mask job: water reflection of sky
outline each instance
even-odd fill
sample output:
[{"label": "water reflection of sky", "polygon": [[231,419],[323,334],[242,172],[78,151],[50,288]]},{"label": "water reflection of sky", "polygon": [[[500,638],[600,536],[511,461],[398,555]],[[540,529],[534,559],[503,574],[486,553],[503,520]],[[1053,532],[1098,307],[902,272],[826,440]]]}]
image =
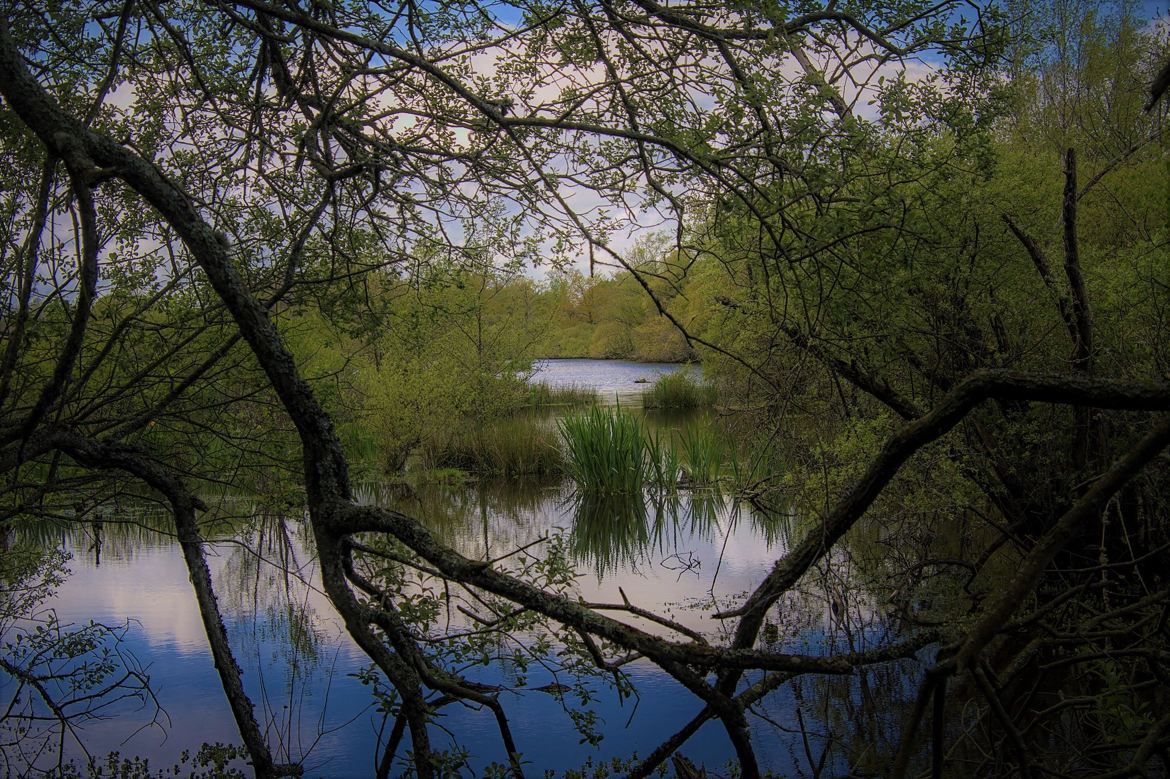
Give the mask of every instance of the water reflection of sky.
[{"label": "water reflection of sky", "polygon": [[532,380],[546,383],[554,387],[588,387],[596,390],[604,402],[613,402],[616,396],[623,404],[638,399],[661,374],[693,369],[687,365],[667,363],[643,363],[620,360],[568,359],[550,359],[537,362]]},{"label": "water reflection of sky", "polygon": [[[309,776],[365,776],[371,774],[379,728],[390,729],[372,709],[370,691],[351,675],[368,663],[341,629],[327,602],[314,586],[312,566],[300,541],[298,524],[268,517],[266,526],[281,528],[262,543],[254,532],[245,541],[212,546],[210,560],[233,644],[245,673],[245,682],[282,757],[305,761]],[[181,751],[205,742],[239,741],[216,676],[180,553],[166,538],[151,544],[135,543],[132,556],[106,550],[99,568],[85,541],[78,542],[70,576],[52,602],[63,622],[92,619],[114,624],[133,619],[125,644],[148,670],[169,722],[135,733],[151,712],[133,712],[86,727],[87,746],[97,755],[111,750],[148,756],[157,765],[169,765]],[[735,594],[753,587],[782,549],[774,529],[727,499],[703,497],[714,502],[715,521],[697,525],[689,519],[690,497],[682,497],[676,507],[678,526],[640,551],[637,564],[618,562],[595,575],[593,561],[581,560],[580,595],[588,600],[618,603],[623,591],[637,605],[658,610],[691,627],[717,636],[720,624],[709,616],[712,593]],[[650,663],[634,663],[626,669],[638,689],[638,698],[625,700],[601,683],[590,707],[600,717],[604,740],[598,749],[583,743],[557,698],[534,689],[555,680],[533,666],[526,691],[502,694],[523,759],[535,769],[564,771],[586,762],[647,753],[699,712],[699,702]],[[447,504],[449,512],[434,530],[468,554],[482,554],[485,544],[496,552],[556,530],[574,532],[574,504],[561,489],[542,489],[532,495],[462,490],[462,509],[451,511],[450,496],[414,496],[415,506]],[[436,744],[469,750],[475,770],[505,759],[491,712],[450,705],[436,718]],[[792,689],[784,688],[765,701],[770,722],[752,717],[762,764],[786,774],[800,743]],[[695,761],[717,768],[732,758],[732,750],[720,725],[709,723],[681,750]],[[313,614],[314,641],[307,647],[292,648],[287,639],[287,604],[297,604]],[[304,581],[287,577],[252,553],[258,548],[269,561],[276,556],[271,540],[281,537]],[[504,664],[475,669],[473,679],[485,684],[509,684],[512,678]],[[686,555],[702,563],[689,570],[671,570],[661,564],[672,555]],[[828,622],[814,613],[805,643],[825,640]]]},{"label": "water reflection of sky", "polygon": [[[61,587],[53,603],[62,622],[81,622],[92,619],[112,624],[133,620],[124,645],[147,669],[166,716],[162,726],[135,732],[153,713],[126,706],[117,718],[91,724],[83,730],[89,750],[96,755],[111,751],[148,756],[158,766],[174,763],[181,751],[204,742],[238,742],[238,736],[219,685],[178,547],[162,545],[140,550],[132,564],[108,558],[95,568],[92,553],[79,552],[70,565],[74,573]],[[365,776],[371,773],[380,718],[371,711],[369,690],[350,675],[369,663],[346,637],[322,623],[324,637],[313,673],[289,687],[286,650],[247,614],[229,613],[224,615],[253,700],[266,711],[273,739],[295,759],[306,758],[310,776]],[[503,696],[524,761],[535,768],[562,770],[579,766],[589,758],[627,757],[640,750],[644,753],[670,735],[700,708],[693,698],[652,665],[636,664],[627,669],[638,688],[638,699],[621,701],[614,692],[600,688],[593,708],[602,719],[605,738],[600,750],[581,743],[560,703],[549,693],[533,690]],[[450,705],[437,718],[437,743],[469,750],[477,767],[506,760],[491,712]],[[730,747],[718,725],[708,725],[684,751],[702,761],[722,763],[731,757]],[[485,684],[508,682],[503,668],[478,669],[474,677]],[[554,679],[535,671],[529,675],[529,687],[541,687]],[[214,572],[222,576],[226,556],[211,559]]]}]

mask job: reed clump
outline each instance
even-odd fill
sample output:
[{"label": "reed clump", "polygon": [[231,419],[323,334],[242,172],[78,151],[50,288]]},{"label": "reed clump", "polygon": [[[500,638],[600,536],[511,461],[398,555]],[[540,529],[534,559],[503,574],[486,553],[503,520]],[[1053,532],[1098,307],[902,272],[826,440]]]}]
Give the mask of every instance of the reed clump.
[{"label": "reed clump", "polygon": [[598,395],[597,391],[589,387],[578,385],[566,385],[556,386],[543,382],[537,382],[526,385],[525,405],[532,407],[563,407],[586,406],[596,404],[598,400]]},{"label": "reed clump", "polygon": [[646,438],[641,420],[620,407],[612,410],[593,405],[589,410],[567,416],[558,423],[567,451],[566,471],[583,491],[600,494],[634,494],[640,492],[648,476],[648,464]]},{"label": "reed clump", "polygon": [[656,431],[646,437],[646,451],[647,473],[652,484],[661,491],[674,491],[679,485],[683,467],[676,448],[669,440],[665,440]]},{"label": "reed clump", "polygon": [[643,408],[670,408],[679,409],[707,407],[714,404],[716,397],[715,388],[710,384],[692,376],[690,371],[679,370],[674,372],[662,374],[642,397]]},{"label": "reed clump", "polygon": [[558,423],[565,447],[565,471],[583,492],[602,494],[634,494],[649,486],[661,492],[670,492],[682,487],[716,487],[727,477],[725,471],[728,461],[734,454],[722,439],[716,426],[705,418],[667,436],[647,430],[641,418],[620,407],[613,409],[595,406],[586,411],[568,416]]},{"label": "reed clump", "polygon": [[681,454],[678,458],[681,462],[683,473],[682,480],[688,486],[711,486],[717,484],[722,478],[724,465],[729,455],[722,440],[708,419],[697,424],[693,424],[676,433],[676,441]]},{"label": "reed clump", "polygon": [[560,475],[566,471],[565,455],[560,445],[556,429],[543,420],[523,415],[518,415],[477,424],[469,424],[455,431],[440,444],[429,447],[424,458],[430,468],[456,468],[477,475],[499,477],[543,476]]}]

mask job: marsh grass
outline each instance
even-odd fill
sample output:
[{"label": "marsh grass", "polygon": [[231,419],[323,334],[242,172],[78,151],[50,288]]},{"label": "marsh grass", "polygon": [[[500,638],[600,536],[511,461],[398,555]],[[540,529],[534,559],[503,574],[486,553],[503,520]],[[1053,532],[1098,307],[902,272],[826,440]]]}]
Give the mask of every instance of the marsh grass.
[{"label": "marsh grass", "polygon": [[647,429],[641,418],[619,407],[615,409],[594,406],[586,411],[568,416],[558,423],[566,448],[565,470],[581,490],[601,494],[636,494],[648,485],[659,492],[670,492],[682,487],[714,487],[724,479],[727,462],[734,454],[709,419],[702,419],[668,435]]},{"label": "marsh grass", "polygon": [[646,437],[646,445],[647,475],[654,487],[660,491],[667,492],[678,489],[681,470],[681,464],[675,447],[661,437],[655,430]]},{"label": "marsh grass", "polygon": [[597,391],[589,387],[577,385],[553,386],[543,382],[527,384],[525,404],[530,407],[564,407],[587,406],[596,404],[599,398]]},{"label": "marsh grass", "polygon": [[705,420],[698,423],[690,425],[676,433],[676,441],[681,453],[680,457],[684,475],[683,480],[689,486],[709,486],[717,484],[722,477],[723,467],[728,454],[725,446],[709,421]]},{"label": "marsh grass", "polygon": [[638,494],[649,477],[646,438],[642,421],[621,407],[612,410],[593,405],[589,410],[567,416],[558,423],[567,451],[567,472],[581,490],[599,494]]},{"label": "marsh grass", "polygon": [[555,429],[545,421],[528,415],[519,414],[509,417],[488,421],[479,425],[469,424],[455,431],[439,445],[428,447],[423,457],[429,468],[456,468],[478,475],[504,477],[560,475],[565,472],[565,458]]},{"label": "marsh grass", "polygon": [[714,404],[716,398],[714,387],[700,379],[693,378],[690,371],[681,370],[660,375],[654,383],[642,397],[643,408],[673,408],[678,409],[706,407]]}]

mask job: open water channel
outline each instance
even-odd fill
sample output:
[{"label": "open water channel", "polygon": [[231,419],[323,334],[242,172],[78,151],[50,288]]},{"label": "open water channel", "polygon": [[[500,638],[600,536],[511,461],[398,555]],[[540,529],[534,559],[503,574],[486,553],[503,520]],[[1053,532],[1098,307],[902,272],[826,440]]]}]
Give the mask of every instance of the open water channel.
[{"label": "open water channel", "polygon": [[[470,556],[491,558],[546,537],[556,537],[577,571],[576,590],[585,600],[616,603],[623,597],[717,639],[725,629],[711,611],[756,586],[800,522],[784,512],[768,515],[713,491],[686,491],[620,506],[581,501],[568,483],[485,483],[421,487],[407,496],[378,484],[363,485],[360,499],[395,506],[424,519],[435,533]],[[277,513],[237,497],[236,513],[251,517],[249,530],[208,545],[221,606],[248,688],[280,758],[304,763],[307,777],[373,776],[378,744],[390,727],[357,674],[367,666],[322,594],[301,516]],[[98,622],[124,626],[118,651],[147,674],[158,705],[127,701],[77,731],[89,754],[142,755],[157,767],[173,764],[181,751],[208,742],[237,743],[238,736],[215,672],[180,552],[170,537],[147,528],[166,525],[165,518],[106,522],[101,530],[63,532],[57,540],[69,554],[69,575],[48,603],[62,623]],[[524,762],[535,776],[647,753],[699,712],[701,704],[656,667],[636,661],[625,668],[637,694],[624,696],[600,679],[588,685],[585,699],[549,666],[517,667],[513,647],[503,647],[486,664],[465,670],[470,679],[511,689],[502,697]],[[858,677],[785,686],[763,701],[750,721],[762,764],[780,775],[812,774],[809,768],[828,746],[827,772],[857,761],[859,752],[891,737],[897,724],[872,701],[906,689],[916,670],[903,664]],[[831,578],[786,605],[766,639],[786,648],[818,653],[831,647],[861,649],[881,637],[880,622],[862,596],[845,597],[850,561],[837,559]],[[590,387],[630,408],[658,374],[679,366],[562,359],[543,364],[536,380]],[[435,719],[434,745],[467,752],[463,775],[479,775],[489,763],[506,761],[491,712],[449,705]],[[709,723],[681,751],[692,760],[722,774],[733,752],[719,724]],[[588,711],[602,740],[593,745],[576,730],[566,708]],[[0,673],[6,691],[0,702],[5,704],[14,682]],[[659,425],[687,424],[686,418],[655,421]],[[440,616],[462,625],[458,614]],[[68,750],[83,755],[72,738]]]}]

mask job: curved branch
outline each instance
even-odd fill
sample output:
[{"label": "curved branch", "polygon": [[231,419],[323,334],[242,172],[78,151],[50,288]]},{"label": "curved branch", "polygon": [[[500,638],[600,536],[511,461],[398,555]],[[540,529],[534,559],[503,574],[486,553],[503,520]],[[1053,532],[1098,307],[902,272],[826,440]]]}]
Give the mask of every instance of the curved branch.
[{"label": "curved branch", "polygon": [[1038,376],[999,370],[977,372],[956,385],[931,412],[906,425],[888,440],[863,475],[827,515],[818,530],[809,534],[778,561],[765,579],[740,608],[715,615],[720,618],[741,617],[732,646],[743,647],[752,645],[768,609],[855,524],[913,454],[950,431],[978,404],[988,399],[1033,401],[1115,409],[1158,411],[1170,410],[1170,383],[1147,384],[1076,376]]},{"label": "curved branch", "polygon": [[262,779],[301,775],[303,769],[297,765],[280,765],[275,762],[254,714],[254,707],[243,686],[241,669],[235,659],[219,609],[212,579],[203,550],[195,512],[206,507],[189,492],[180,479],[146,458],[141,452],[127,445],[97,442],[66,431],[55,430],[47,434],[52,447],[66,453],[80,464],[99,469],[123,471],[135,476],[165,496],[172,506],[178,537],[216,669],[226,697],[257,776]]},{"label": "curved branch", "polygon": [[0,444],[26,437],[43,419],[51,407],[58,399],[79,356],[89,322],[93,303],[96,296],[98,277],[98,254],[97,215],[92,192],[89,186],[88,171],[93,167],[75,159],[65,161],[70,170],[72,187],[78,206],[81,229],[81,244],[79,252],[78,284],[77,297],[69,333],[59,355],[51,377],[40,393],[32,409],[14,432],[0,439]]},{"label": "curved branch", "polygon": [[17,295],[18,299],[18,308],[11,332],[7,336],[8,340],[0,370],[0,409],[7,400],[11,381],[23,341],[28,318],[30,297],[32,292],[39,250],[48,215],[49,203],[53,182],[53,173],[57,160],[50,156],[45,161],[30,228],[16,257],[17,267],[21,258],[25,261],[19,275]]}]

